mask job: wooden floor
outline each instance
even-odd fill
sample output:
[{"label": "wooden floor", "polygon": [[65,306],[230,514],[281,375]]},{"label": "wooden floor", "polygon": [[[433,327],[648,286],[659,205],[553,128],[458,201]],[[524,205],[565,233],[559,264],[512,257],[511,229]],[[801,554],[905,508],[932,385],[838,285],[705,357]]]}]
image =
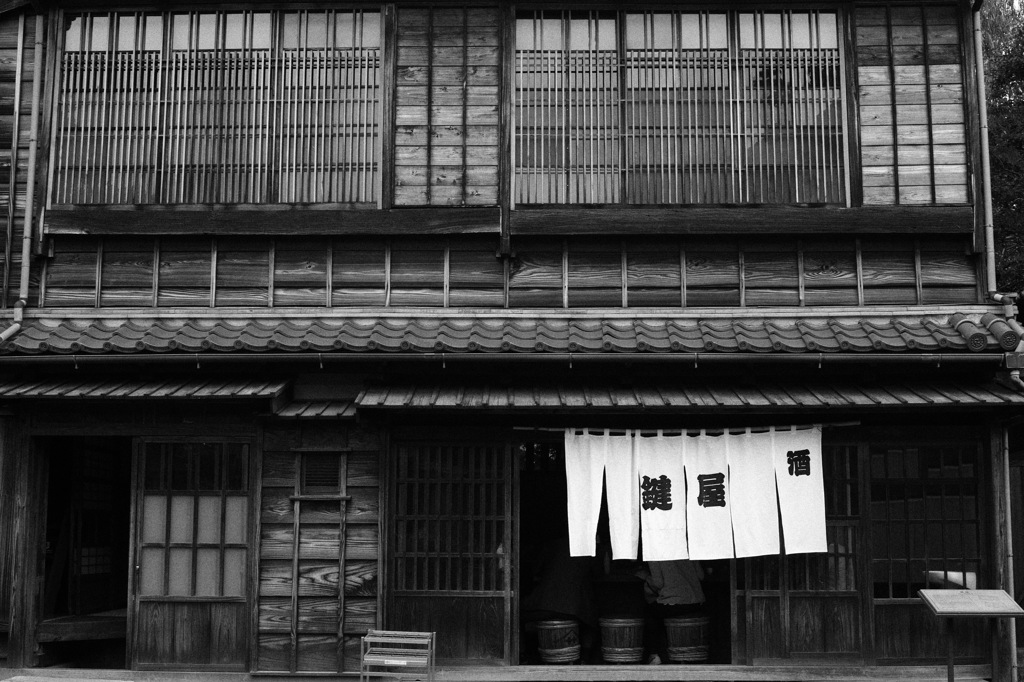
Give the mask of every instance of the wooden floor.
[{"label": "wooden floor", "polygon": [[[661,665],[647,666],[632,665],[559,666],[467,667],[438,669],[436,677],[438,682],[541,682],[548,681],[571,682],[595,681],[620,682],[671,680],[686,681],[735,682],[945,682],[947,678],[946,666],[892,666],[878,667],[818,665],[810,666]],[[9,682],[70,682],[74,680],[93,682],[273,682],[295,681],[297,677],[233,673],[167,672],[115,670],[45,669],[0,669],[0,679]],[[991,667],[987,665],[956,665],[955,676],[956,682],[978,682],[991,677]],[[357,673],[342,676],[357,678]]]}]

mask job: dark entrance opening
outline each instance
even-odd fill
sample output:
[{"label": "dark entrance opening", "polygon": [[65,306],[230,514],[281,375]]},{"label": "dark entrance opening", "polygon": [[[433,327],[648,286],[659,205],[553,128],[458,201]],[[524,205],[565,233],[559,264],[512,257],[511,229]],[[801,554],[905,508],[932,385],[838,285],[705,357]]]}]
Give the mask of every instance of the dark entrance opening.
[{"label": "dark entrance opening", "polygon": [[128,598],[131,491],[131,440],[127,438],[99,437],[45,438],[40,444],[48,466],[46,499],[45,556],[41,617],[38,632],[42,665],[69,665],[86,668],[121,668],[126,666],[126,631]]},{"label": "dark entrance opening", "polygon": [[[646,602],[643,574],[647,567],[642,558],[642,542],[638,560],[612,560],[607,505],[603,492],[597,532],[595,557],[569,557],[565,457],[562,439],[540,439],[516,443],[519,489],[519,610],[520,634],[519,663],[524,664],[558,664],[573,656],[572,643],[579,639],[579,658],[583,664],[606,664],[602,646],[625,648],[638,644],[644,649],[640,662],[646,664],[651,654],[664,647],[662,621]],[[706,602],[697,612],[707,616],[708,663],[728,663],[732,662],[730,576],[732,560],[700,562],[704,577],[701,584]],[[642,642],[629,641],[630,622],[643,621]],[[615,619],[619,627],[601,630],[600,619]],[[578,636],[566,632],[568,620],[577,622]]]}]

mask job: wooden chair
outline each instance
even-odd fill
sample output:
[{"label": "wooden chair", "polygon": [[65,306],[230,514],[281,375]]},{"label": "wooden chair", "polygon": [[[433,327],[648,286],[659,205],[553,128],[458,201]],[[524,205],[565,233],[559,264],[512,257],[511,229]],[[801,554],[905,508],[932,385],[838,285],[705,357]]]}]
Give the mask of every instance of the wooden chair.
[{"label": "wooden chair", "polygon": [[414,632],[371,630],[362,638],[361,651],[360,681],[364,682],[375,677],[402,678],[414,678],[433,682],[435,672],[435,632]]}]

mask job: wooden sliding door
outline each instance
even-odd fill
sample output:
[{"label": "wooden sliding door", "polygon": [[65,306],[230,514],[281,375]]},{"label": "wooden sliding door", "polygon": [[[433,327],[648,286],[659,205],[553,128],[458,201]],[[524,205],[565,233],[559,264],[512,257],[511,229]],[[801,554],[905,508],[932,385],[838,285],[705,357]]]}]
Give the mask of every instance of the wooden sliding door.
[{"label": "wooden sliding door", "polygon": [[387,626],[394,629],[437,632],[438,659],[450,664],[510,663],[511,570],[512,544],[511,521],[512,477],[508,447],[505,443],[475,444],[403,443],[396,445],[393,461],[393,502],[389,540],[391,544],[391,574]]},{"label": "wooden sliding door", "polygon": [[863,581],[860,560],[862,555],[858,449],[851,445],[825,447],[823,461],[825,484],[827,553],[756,557],[737,561],[741,566],[737,597],[745,607],[741,614],[748,661],[755,663],[775,659],[829,659],[863,660],[865,656]]},{"label": "wooden sliding door", "polygon": [[133,663],[136,668],[156,667],[219,670],[245,670],[247,662],[249,607],[248,603],[249,489],[249,445],[241,442],[146,442],[138,449],[138,476],[134,523],[135,527],[133,597]]}]

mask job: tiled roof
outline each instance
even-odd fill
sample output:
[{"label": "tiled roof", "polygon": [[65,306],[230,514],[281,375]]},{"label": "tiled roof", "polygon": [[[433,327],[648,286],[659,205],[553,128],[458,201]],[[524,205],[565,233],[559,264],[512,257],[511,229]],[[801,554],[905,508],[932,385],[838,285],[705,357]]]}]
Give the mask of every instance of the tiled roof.
[{"label": "tiled roof", "polygon": [[288,382],[276,380],[220,380],[216,379],[118,380],[102,380],[68,380],[10,381],[0,382],[0,398],[91,399],[183,399],[254,398],[273,398],[281,396]]},{"label": "tiled roof", "polygon": [[356,413],[356,405],[350,400],[339,401],[334,400],[300,401],[296,400],[286,405],[275,412],[275,416],[283,418],[306,419],[325,419],[354,418]]},{"label": "tiled roof", "polygon": [[894,408],[924,406],[930,407],[1024,406],[1024,394],[994,381],[975,382],[950,380],[867,382],[860,381],[768,382],[764,385],[742,384],[718,379],[713,383],[628,386],[533,385],[463,384],[447,386],[410,384],[374,386],[366,388],[355,400],[359,408],[428,409],[569,410],[578,409],[595,410],[642,409],[646,412],[665,410],[675,413],[712,410],[717,413],[732,408],[745,410],[780,411],[811,408]]},{"label": "tiled roof", "polygon": [[46,319],[28,321],[0,352],[11,354],[126,354],[188,352],[330,352],[575,353],[803,353],[929,352],[1010,351],[1016,346],[1017,333],[995,335],[980,324],[979,316],[948,315],[928,316],[910,314],[893,317],[715,317],[708,319],[692,316],[580,318],[531,316],[372,317],[246,318],[241,317]]}]

